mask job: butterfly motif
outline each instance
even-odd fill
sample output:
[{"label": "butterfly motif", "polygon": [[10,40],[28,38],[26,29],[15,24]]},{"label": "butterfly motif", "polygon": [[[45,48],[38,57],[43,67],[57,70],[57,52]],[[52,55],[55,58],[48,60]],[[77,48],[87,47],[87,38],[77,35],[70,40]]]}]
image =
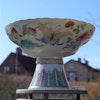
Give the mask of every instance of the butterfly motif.
[{"label": "butterfly motif", "polygon": [[39,24],[39,27],[43,35],[44,36],[40,39],[35,38],[40,41],[41,41],[46,44],[57,45],[63,45],[63,43],[59,43],[61,42],[59,40],[64,37],[71,35],[72,35],[72,33],[68,31],[65,31],[61,32],[60,29],[61,31],[61,27],[59,24],[57,27],[53,28],[52,27],[51,25],[49,28],[44,24]]}]

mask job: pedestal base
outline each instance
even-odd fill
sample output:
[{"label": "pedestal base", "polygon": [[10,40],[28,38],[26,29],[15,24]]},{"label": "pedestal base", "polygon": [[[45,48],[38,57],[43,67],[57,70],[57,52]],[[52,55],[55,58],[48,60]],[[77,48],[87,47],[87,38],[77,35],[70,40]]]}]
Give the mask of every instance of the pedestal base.
[{"label": "pedestal base", "polygon": [[[57,98],[53,99],[55,98],[51,99],[49,98],[49,94],[72,94],[76,95],[76,99],[74,100],[80,100],[80,96],[81,94],[85,94],[89,93],[85,90],[73,90],[69,89],[59,90],[43,90],[39,89],[41,90],[37,89],[34,90],[30,89],[17,89],[16,91],[17,95],[22,94],[29,94],[29,95],[28,99],[16,99],[19,100],[67,100],[67,98],[65,99],[62,98],[56,99]],[[44,98],[42,99],[32,99],[34,95],[35,94],[43,94],[44,96]],[[68,98],[68,100],[69,100],[69,99]],[[71,98],[71,100],[72,100],[72,99]]]},{"label": "pedestal base", "polygon": [[48,90],[56,88],[54,89],[62,88],[60,89],[64,88],[68,88],[69,90],[69,86],[66,76],[64,69],[63,62],[61,58],[37,58],[36,65],[37,63],[34,75],[29,87],[29,89],[33,89],[34,87],[34,89],[38,88],[41,89],[39,88],[44,89],[48,89]]}]

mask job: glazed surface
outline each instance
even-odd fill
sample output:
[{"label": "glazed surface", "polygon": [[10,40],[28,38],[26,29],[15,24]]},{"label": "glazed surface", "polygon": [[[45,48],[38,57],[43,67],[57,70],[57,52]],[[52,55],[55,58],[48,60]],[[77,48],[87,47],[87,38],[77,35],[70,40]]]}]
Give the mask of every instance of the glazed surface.
[{"label": "glazed surface", "polygon": [[74,54],[79,48],[81,46],[86,43],[90,39],[93,34],[95,28],[94,27],[94,26],[88,23],[71,19],[67,19],[51,18],[39,18],[35,19],[32,19],[22,20],[11,23],[10,24],[6,26],[6,31],[10,39],[15,43],[21,47],[24,51],[26,53],[29,55],[39,57],[65,57]]}]

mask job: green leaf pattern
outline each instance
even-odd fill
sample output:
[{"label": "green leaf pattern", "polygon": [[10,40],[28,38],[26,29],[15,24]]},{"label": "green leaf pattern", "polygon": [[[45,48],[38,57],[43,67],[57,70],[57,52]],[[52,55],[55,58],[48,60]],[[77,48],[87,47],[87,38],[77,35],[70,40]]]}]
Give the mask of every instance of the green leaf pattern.
[{"label": "green leaf pattern", "polygon": [[31,82],[30,86],[40,86],[53,87],[53,86],[56,87],[66,87],[67,85],[64,73],[63,74],[63,69],[62,71],[58,71],[56,68],[52,71],[47,71],[44,69],[43,69],[39,72],[37,71],[34,76]]},{"label": "green leaf pattern", "polygon": [[[19,34],[16,30],[18,29],[13,28],[15,29],[16,33],[16,34],[11,34],[10,38],[12,35],[12,37],[16,36],[15,37],[13,41],[19,41],[15,43],[20,43],[17,45],[19,45],[23,48],[31,48],[38,47],[38,48],[42,47],[47,44],[47,41],[45,40],[45,44],[42,43],[42,41],[45,39],[38,39],[37,38],[36,28],[30,27],[29,27],[28,23],[27,25],[23,25],[22,28],[23,29],[19,29],[22,31],[22,35],[18,37]],[[73,31],[73,36],[71,37],[67,37],[66,35],[66,40],[63,45],[62,48],[63,49],[68,49],[75,50],[80,46],[81,42],[80,40],[75,40],[75,38],[76,38],[82,34],[81,32],[85,30],[85,27],[87,27],[87,24],[85,23],[83,23],[78,25],[74,24],[73,25],[69,27],[70,26],[66,27],[70,29],[70,31],[68,32],[72,33]],[[28,39],[24,38],[29,36],[34,37],[35,41],[39,41],[34,43],[32,41],[27,38]],[[95,29],[90,29],[89,33],[90,35],[91,36],[94,30]],[[55,42],[56,45],[61,39],[59,38],[57,41],[57,43]],[[53,44],[51,40],[50,45],[54,46],[54,42]],[[8,34],[8,30],[6,28],[6,30]],[[40,26],[37,26],[38,30],[39,28],[38,27]],[[16,38],[17,35],[18,38]],[[42,44],[44,45],[39,45]],[[43,37],[45,37],[44,35]],[[41,41],[39,40],[43,40]],[[67,29],[66,30],[67,32]],[[17,34],[18,33],[18,36]]]}]

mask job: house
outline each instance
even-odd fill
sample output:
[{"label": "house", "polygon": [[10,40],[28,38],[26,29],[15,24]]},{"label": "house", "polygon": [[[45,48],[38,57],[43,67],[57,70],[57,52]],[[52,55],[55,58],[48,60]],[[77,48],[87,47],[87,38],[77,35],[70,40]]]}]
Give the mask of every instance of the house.
[{"label": "house", "polygon": [[[19,74],[33,75],[35,70],[36,65],[35,63],[36,59],[28,56],[26,56],[22,54],[22,50],[19,48],[17,48],[16,51],[16,53],[13,53],[11,52],[1,65],[0,68],[0,73],[14,74],[18,74],[21,75]],[[85,81],[95,81],[99,79],[100,79],[100,70],[96,69],[95,69],[89,65],[89,63],[86,59],[84,64],[83,62],[82,64],[81,58],[77,58],[79,59],[77,61],[73,60],[71,60],[64,64],[65,70],[68,80]]]},{"label": "house", "polygon": [[68,80],[84,81],[95,81],[99,79],[100,79],[100,70],[92,68],[89,64],[87,60],[85,60],[85,63],[83,63],[81,62],[81,58],[78,58],[78,61],[72,60],[68,61],[70,62],[65,63],[64,67],[65,65],[65,70]]},{"label": "house", "polygon": [[36,65],[35,63],[36,59],[28,56],[22,55],[22,50],[19,48],[17,48],[16,51],[16,53],[13,53],[11,52],[1,65],[0,68],[0,73],[16,74],[22,74],[33,75]]}]

